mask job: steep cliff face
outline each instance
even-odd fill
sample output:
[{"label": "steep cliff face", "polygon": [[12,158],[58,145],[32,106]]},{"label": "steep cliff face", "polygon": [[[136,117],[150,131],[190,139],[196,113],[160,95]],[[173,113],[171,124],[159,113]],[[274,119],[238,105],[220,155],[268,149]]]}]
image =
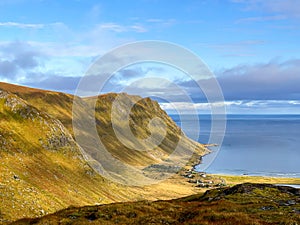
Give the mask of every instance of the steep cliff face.
[{"label": "steep cliff face", "polygon": [[192,150],[202,155],[208,152],[202,145],[187,138],[182,131],[168,115],[162,110],[157,102],[147,98],[142,98],[138,96],[134,96],[123,93],[119,94],[111,93],[109,94],[101,95],[96,98],[88,98],[84,100],[93,108],[94,106],[97,129],[101,142],[105,145],[106,149],[118,159],[125,163],[135,166],[148,166],[154,163],[159,163],[168,159],[171,154],[174,153],[175,149],[180,149],[181,154],[177,157],[183,157],[190,154]]}]

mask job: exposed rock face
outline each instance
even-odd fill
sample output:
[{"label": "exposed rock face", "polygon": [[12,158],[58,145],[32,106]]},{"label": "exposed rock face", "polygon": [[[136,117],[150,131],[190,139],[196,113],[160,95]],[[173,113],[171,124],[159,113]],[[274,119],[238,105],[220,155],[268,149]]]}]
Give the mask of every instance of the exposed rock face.
[{"label": "exposed rock face", "polygon": [[30,118],[32,119],[37,116],[38,116],[38,113],[36,109],[27,105],[25,101],[15,95],[9,93],[4,91],[0,90],[0,99],[3,99],[4,101],[4,106],[6,107],[13,112],[13,113],[18,114],[23,118],[26,119]]},{"label": "exposed rock face", "polygon": [[[34,129],[38,127],[42,130],[40,137],[36,137],[39,141],[43,148],[50,150],[56,150],[63,147],[70,146],[76,146],[76,144],[68,131],[59,120],[53,118],[46,113],[40,111],[34,107],[30,105],[24,100],[14,94],[1,90],[0,91],[0,99],[4,103],[0,112],[7,120],[17,121],[21,124],[31,121]],[[12,146],[11,137],[16,134],[14,130],[8,132],[0,127],[0,141],[1,147],[6,146]],[[5,140],[5,136],[9,137]]]}]

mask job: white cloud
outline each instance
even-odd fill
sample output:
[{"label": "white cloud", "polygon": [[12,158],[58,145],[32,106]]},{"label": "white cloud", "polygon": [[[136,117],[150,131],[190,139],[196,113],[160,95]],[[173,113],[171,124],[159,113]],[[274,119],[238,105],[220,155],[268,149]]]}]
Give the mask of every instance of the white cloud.
[{"label": "white cloud", "polygon": [[294,105],[300,105],[300,101],[288,101],[289,104]]},{"label": "white cloud", "polygon": [[151,19],[147,19],[145,22],[150,24],[157,25],[165,27],[171,26],[177,23],[177,20],[175,19],[169,18],[171,19],[167,19],[153,18],[149,18]]},{"label": "white cloud", "polygon": [[245,101],[240,100],[236,101],[230,101],[210,103],[204,103],[182,102],[164,103],[160,103],[161,107],[168,112],[174,113],[175,112],[181,112],[189,114],[194,112],[203,113],[211,113],[212,107],[220,108],[225,106],[228,113],[295,113],[300,112],[300,101],[280,100],[259,100]]},{"label": "white cloud", "polygon": [[10,22],[0,22],[0,27],[14,28],[25,29],[35,29],[39,30],[44,29],[51,29],[56,32],[54,33],[60,32],[64,29],[68,29],[68,28],[64,23],[60,22],[56,22],[47,24],[35,23],[23,23],[8,21]]},{"label": "white cloud", "polygon": [[129,32],[131,31],[140,33],[145,32],[147,32],[147,30],[144,26],[136,24],[127,26],[115,23],[104,23],[99,25],[99,27],[102,29],[111,31],[119,33],[125,32]]},{"label": "white cloud", "polygon": [[212,107],[221,107],[233,105],[239,105],[242,103],[239,101],[235,102],[231,101],[232,102],[223,102],[205,103],[200,103],[184,102],[180,102],[164,103],[160,103],[160,106],[165,110],[173,110],[175,109],[179,111],[186,111],[186,112],[194,110],[211,110]]},{"label": "white cloud", "polygon": [[37,29],[41,29],[45,27],[45,24],[30,24],[26,23],[10,22],[0,22],[0,26],[5,27],[12,27],[26,29],[26,28]]},{"label": "white cloud", "polygon": [[143,33],[148,31],[146,28],[140,25],[134,25],[130,26],[131,29],[139,33]]},{"label": "white cloud", "polygon": [[133,83],[133,84],[135,88],[144,89],[144,90],[146,89],[153,90],[155,86],[156,89],[164,89],[170,87],[170,81],[157,78],[156,79],[150,78],[145,78],[143,79],[137,80],[137,81]]},{"label": "white cloud", "polygon": [[100,24],[100,28],[116,32],[123,32],[127,30],[126,27],[120,25],[115,23],[103,23],[105,24]]},{"label": "white cloud", "polygon": [[[52,41],[43,42],[35,41],[27,41],[32,47],[37,48],[47,56],[56,57],[93,57],[98,56],[115,47],[130,41],[126,39],[117,37],[114,33],[133,32],[140,33],[148,31],[144,26],[137,24],[133,24],[127,26],[115,23],[107,23],[99,24],[84,33],[77,33],[73,31],[66,25],[60,22],[45,24],[31,24],[12,22],[0,22],[0,27],[13,27],[21,29],[49,29],[49,32],[53,33],[52,37]],[[10,44],[7,42],[0,42],[0,46]]]}]

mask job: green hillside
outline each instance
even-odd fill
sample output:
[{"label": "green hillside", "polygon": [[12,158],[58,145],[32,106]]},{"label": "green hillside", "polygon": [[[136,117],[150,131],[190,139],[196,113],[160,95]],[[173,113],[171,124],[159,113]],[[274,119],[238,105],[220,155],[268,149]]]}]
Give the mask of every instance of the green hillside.
[{"label": "green hillside", "polygon": [[[0,83],[0,196],[1,200],[0,211],[0,222],[11,221],[21,218],[41,216],[73,205],[80,206],[134,200],[148,199],[152,200],[173,198],[195,193],[200,191],[181,179],[178,175],[155,186],[136,187],[120,185],[101,176],[92,169],[82,154],[82,150],[74,138],[72,127],[72,105],[74,96],[66,94],[23,87],[4,83]],[[178,140],[183,139],[182,149],[191,153],[192,149],[198,150],[196,156],[207,151],[203,146],[188,139],[168,116],[162,111],[157,103],[149,99],[144,99],[135,96],[121,95],[122,101],[127,102],[138,98],[139,102],[131,114],[132,132],[139,138],[145,138],[149,133],[149,128],[145,125],[155,116],[159,116],[167,125],[167,136],[155,151],[159,155],[154,155],[149,151],[143,152],[133,151],[123,146],[116,138],[112,130],[110,119],[111,100],[118,95],[110,94],[103,96],[99,96],[96,108],[97,129],[99,136],[110,152],[118,159],[130,165],[136,166],[140,169],[145,168],[145,174],[152,163],[161,162],[171,153],[172,148]],[[76,97],[81,104],[80,113],[86,111],[89,115],[91,107],[90,103],[91,99],[83,99]],[[133,173],[132,180],[139,179]],[[84,135],[90,136],[89,132]]]},{"label": "green hillside", "polygon": [[[69,132],[60,121],[40,111],[15,95],[0,90],[0,156],[1,160],[0,171],[1,205],[0,207],[1,217],[10,220],[27,216],[39,216],[73,204],[78,205],[93,204],[99,202],[107,202],[118,201],[130,198],[127,192],[122,194],[122,188],[117,187],[117,185],[105,180],[94,172],[84,160],[79,148]],[[118,190],[118,192],[112,192],[108,190]]]}]

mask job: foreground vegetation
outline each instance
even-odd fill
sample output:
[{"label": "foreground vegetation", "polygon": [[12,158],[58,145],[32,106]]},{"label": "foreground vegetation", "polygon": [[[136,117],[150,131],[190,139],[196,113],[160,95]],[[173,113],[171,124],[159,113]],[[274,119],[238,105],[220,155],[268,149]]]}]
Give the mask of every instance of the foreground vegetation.
[{"label": "foreground vegetation", "polygon": [[114,224],[212,224],[219,225],[246,224],[287,224],[292,225],[299,224],[300,220],[300,190],[290,187],[276,186],[265,184],[257,184],[245,183],[229,188],[223,188],[211,190],[204,193],[174,200],[152,202],[148,201],[118,203],[107,205],[89,206],[78,208],[72,207],[41,218],[31,219],[25,219],[18,221],[12,224]]}]

